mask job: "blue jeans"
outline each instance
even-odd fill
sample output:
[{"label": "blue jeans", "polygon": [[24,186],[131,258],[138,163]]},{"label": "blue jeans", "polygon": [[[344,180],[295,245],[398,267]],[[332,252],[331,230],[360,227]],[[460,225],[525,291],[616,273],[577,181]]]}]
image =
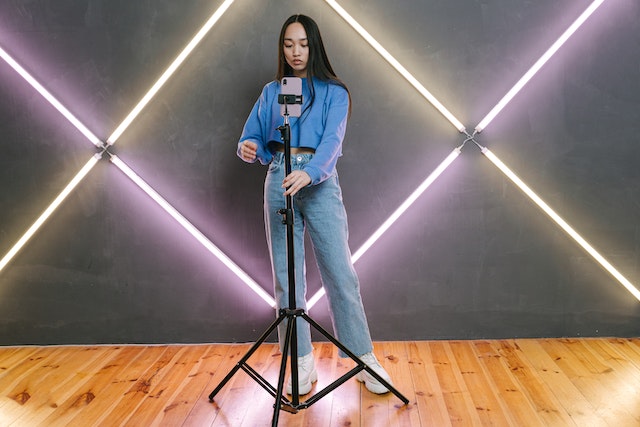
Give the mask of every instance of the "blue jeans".
[{"label": "blue jeans", "polygon": [[[336,338],[358,357],[372,351],[372,343],[360,293],[359,280],[351,262],[351,254],[348,245],[348,229],[346,213],[336,172],[330,178],[317,185],[305,187],[293,197],[294,219],[294,244],[296,299],[296,308],[306,309],[306,286],[304,240],[305,230],[309,233],[323,286],[327,295],[331,320]],[[287,206],[281,185],[285,175],[284,154],[277,152],[269,166],[265,181],[264,206],[267,241],[269,246],[274,277],[275,297],[278,309],[289,307],[288,290],[288,269],[286,239],[286,225],[282,224],[283,216],[277,212]],[[298,318],[297,325],[298,355],[303,356],[312,352],[310,325],[305,321]],[[291,156],[292,170],[299,169],[312,158],[313,154],[296,154]],[[281,322],[278,328],[279,340],[282,348],[286,331],[286,322]],[[340,352],[342,357],[347,356]]]}]

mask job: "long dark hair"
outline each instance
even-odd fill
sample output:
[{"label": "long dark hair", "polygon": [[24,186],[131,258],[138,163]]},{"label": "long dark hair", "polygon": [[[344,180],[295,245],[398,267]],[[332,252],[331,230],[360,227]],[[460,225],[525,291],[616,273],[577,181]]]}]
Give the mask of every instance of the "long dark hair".
[{"label": "long dark hair", "polygon": [[276,76],[276,80],[280,81],[284,77],[293,75],[293,70],[286,61],[284,53],[284,38],[287,27],[291,24],[296,22],[302,25],[306,32],[309,49],[309,55],[307,65],[307,84],[310,90],[311,98],[309,103],[305,110],[311,107],[315,99],[315,92],[313,84],[313,76],[324,81],[330,81],[344,88],[349,95],[349,116],[351,112],[351,100],[349,91],[345,83],[337,76],[332,67],[328,58],[318,26],[314,20],[306,15],[297,14],[289,17],[282,26],[279,38],[278,53],[278,67]]}]

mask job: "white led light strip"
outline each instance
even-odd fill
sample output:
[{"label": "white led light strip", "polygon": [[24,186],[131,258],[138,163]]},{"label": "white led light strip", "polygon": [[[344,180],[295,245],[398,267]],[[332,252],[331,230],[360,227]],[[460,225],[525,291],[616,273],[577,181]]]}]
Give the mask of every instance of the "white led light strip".
[{"label": "white led light strip", "polygon": [[[100,159],[102,155],[96,154],[87,162],[54,200],[36,220],[16,243],[11,248],[0,261],[0,273],[6,266],[33,236],[80,182],[90,171]],[[98,147],[102,147],[103,143],[59,101],[34,78],[0,46],[0,57],[4,60],[28,83],[40,94],[90,141]]]},{"label": "white led light strip", "polygon": [[[271,306],[275,308],[275,302],[270,295],[224,254],[165,200],[120,160],[116,158],[113,162],[149,195],[207,249],[220,260],[246,284]],[[110,138],[110,144],[114,143],[140,112],[149,102],[228,8],[234,0],[226,0],[216,11],[171,65],[127,117]],[[19,251],[58,207],[69,194],[89,172],[102,155],[95,155],[71,181],[54,201],[10,250],[0,262],[0,272],[7,264]],[[94,135],[21,66],[0,48],[0,56],[58,110],[97,146],[102,147],[102,142]]]},{"label": "white led light strip", "polygon": [[[352,256],[351,260],[353,264],[358,261],[374,244],[401,216],[451,164],[458,157],[461,152],[461,148],[455,148],[445,159],[423,182],[393,213],[365,242]],[[309,309],[314,306],[325,293],[324,287],[322,288],[311,297],[307,303],[307,308]]]},{"label": "white led light strip", "polygon": [[[329,5],[393,67],[429,102],[437,109],[461,132],[466,134],[466,130],[463,124],[442,104],[378,42],[343,8],[334,0],[325,0]],[[460,146],[453,151],[394,212],[365,242],[352,256],[351,262],[354,263],[362,257],[389,228],[393,225],[460,154]],[[326,293],[323,287],[307,301],[307,308],[311,309]]]},{"label": "white led light strip", "polygon": [[0,271],[2,271],[9,262],[30,239],[43,224],[66,198],[84,178],[92,169],[99,160],[101,156],[97,153],[86,163],[63,190],[18,241],[0,261]]},{"label": "white led light strip", "polygon": [[33,87],[55,108],[73,125],[95,145],[102,148],[103,143],[62,104],[48,91],[37,81],[19,64],[3,49],[0,46],[0,57],[6,61],[19,75]]},{"label": "white led light strip", "polygon": [[465,126],[437,99],[403,66],[374,38],[343,8],[335,0],[325,0],[353,29],[357,32],[393,67],[426,99],[448,119],[460,132],[465,133]]},{"label": "white led light strip", "polygon": [[214,13],[171,64],[151,88],[106,141],[110,145],[114,144],[117,140],[138,115],[180,66],[193,50],[200,42],[235,0],[226,0]]},{"label": "white led light strip", "polygon": [[487,158],[515,184],[537,205],[590,255],[607,271],[621,283],[634,297],[640,301],[640,291],[635,287],[620,273],[564,220],[554,211],[513,172],[496,156],[488,149],[483,147],[481,151]]},{"label": "white led light strip", "polygon": [[226,255],[205,236],[171,205],[121,160],[117,156],[112,155],[109,160],[123,172],[172,217],[199,242],[226,266],[241,279],[266,302],[272,307],[275,307],[275,301],[268,293],[241,269]]},{"label": "white led light strip", "polygon": [[371,236],[352,256],[352,262],[357,262],[360,258],[401,216],[451,164],[461,153],[460,147],[454,149],[418,187]]},{"label": "white led light strip", "polygon": [[475,131],[479,133],[487,127],[487,126],[513,98],[542,67],[576,31],[604,2],[604,0],[597,0],[592,3],[538,60],[507,93],[485,117],[476,127]]}]

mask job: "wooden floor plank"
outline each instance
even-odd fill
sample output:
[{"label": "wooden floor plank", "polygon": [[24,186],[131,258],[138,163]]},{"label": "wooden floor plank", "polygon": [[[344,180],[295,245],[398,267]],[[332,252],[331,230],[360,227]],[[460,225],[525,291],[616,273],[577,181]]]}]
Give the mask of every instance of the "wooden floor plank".
[{"label": "wooden floor plank", "polygon": [[89,416],[84,410],[88,405],[99,406],[102,401],[109,401],[113,398],[107,394],[103,395],[103,389],[110,385],[115,375],[125,370],[131,359],[139,356],[139,349],[131,346],[121,347],[97,347],[102,352],[103,356],[95,359],[93,363],[80,363],[77,355],[72,356],[73,360],[72,366],[74,371],[69,374],[69,380],[65,382],[61,391],[56,388],[52,390],[51,401],[54,402],[55,410],[41,411],[45,418],[39,417],[38,423],[30,424],[55,427],[73,425],[72,420]]},{"label": "wooden floor plank", "polygon": [[506,413],[506,409],[500,398],[497,388],[490,378],[485,375],[485,370],[483,370],[472,343],[467,341],[458,341],[450,344],[457,364],[462,373],[462,377],[468,389],[475,408],[481,421],[482,425],[510,425],[509,417]]},{"label": "wooden floor plank", "polygon": [[410,354],[409,349],[406,343],[396,342],[391,342],[379,347],[384,350],[384,358],[387,362],[384,366],[388,372],[396,389],[408,399],[409,403],[405,404],[397,397],[389,393],[383,397],[390,397],[387,400],[390,413],[390,425],[396,425],[405,427],[419,426],[421,422],[416,400],[416,396],[411,375],[411,371],[409,362],[410,358]]},{"label": "wooden floor plank", "polygon": [[497,350],[509,367],[517,384],[535,408],[537,413],[545,425],[572,426],[578,427],[564,409],[561,403],[553,392],[550,385],[545,382],[546,376],[540,376],[540,372],[554,372],[553,367],[546,366],[547,361],[546,357],[539,363],[541,351],[538,347],[530,347],[537,341],[521,340],[500,340],[494,344]]},{"label": "wooden floor plank", "polygon": [[439,383],[446,402],[451,424],[455,426],[481,425],[481,420],[472,400],[470,393],[464,381],[462,373],[457,363],[451,347],[451,343],[444,341],[430,343],[430,345],[433,363],[437,373]]},{"label": "wooden floor plank", "polygon": [[[608,346],[620,359],[624,360],[631,365],[633,365],[633,371],[640,374],[640,340],[613,338],[606,339],[594,340],[602,346]],[[636,352],[635,343],[638,344]]]},{"label": "wooden floor plank", "polygon": [[0,347],[0,378],[1,378],[11,371],[15,365],[31,358],[33,354],[41,350],[39,347]]},{"label": "wooden floor plank", "polygon": [[168,404],[179,391],[178,387],[182,384],[184,379],[189,377],[197,366],[200,359],[205,352],[206,347],[202,346],[184,346],[181,352],[177,353],[157,374],[158,381],[154,382],[147,396],[136,409],[133,415],[127,421],[124,425],[129,426],[149,426],[158,425],[158,418],[160,418]]},{"label": "wooden floor plank", "polygon": [[2,396],[0,399],[0,412],[6,419],[14,419],[17,413],[21,413],[24,409],[24,407],[31,399],[34,389],[29,385],[40,378],[44,370],[51,370],[49,361],[54,359],[58,354],[61,357],[65,357],[61,349],[51,348],[40,348],[33,352],[25,352],[24,360],[14,359],[14,352],[6,354],[11,359],[1,362],[5,369],[0,379],[0,390],[2,390]]},{"label": "wooden floor plank", "polygon": [[162,346],[132,346],[133,353],[125,352],[121,357],[126,359],[121,362],[115,361],[114,362],[121,365],[120,369],[113,369],[111,376],[104,376],[103,384],[94,384],[95,397],[91,402],[91,411],[80,411],[69,423],[76,425],[99,425],[105,421],[111,419],[111,414],[115,411],[117,416],[120,404],[133,383],[146,371],[166,348]]},{"label": "wooden floor plank", "polygon": [[[42,381],[49,373],[57,371],[59,367],[59,362],[67,356],[62,352],[56,352],[56,349],[43,349],[32,356],[25,358],[23,362],[19,361],[15,362],[16,366],[8,369],[6,374],[0,379],[0,383],[4,389],[3,398],[0,402],[0,413],[8,419],[12,419],[16,420],[25,416],[28,416],[34,405],[34,401],[37,401],[41,396],[39,385]],[[10,366],[8,362],[6,366]],[[35,402],[35,406],[39,405]]]},{"label": "wooden floor plank", "polygon": [[474,343],[476,349],[476,353],[482,362],[481,364],[487,375],[491,380],[496,393],[504,403],[509,426],[527,426],[532,427],[545,425],[545,424],[519,385],[517,379],[513,374],[507,363],[492,344],[487,341],[479,341]]},{"label": "wooden floor plank", "polygon": [[159,346],[153,354],[153,356],[149,361],[149,365],[147,365],[140,375],[136,375],[136,379],[132,381],[127,390],[121,398],[117,410],[111,412],[108,418],[103,419],[96,425],[107,427],[124,425],[134,414],[143,401],[149,397],[151,388],[156,384],[162,380],[162,374],[163,370],[173,357],[180,352],[181,348],[178,346]]},{"label": "wooden floor plank", "polygon": [[593,413],[587,413],[593,425],[615,426],[617,421],[622,421],[629,416],[616,406],[606,408],[606,399],[602,400],[609,386],[600,374],[609,368],[599,363],[594,363],[588,359],[586,354],[579,354],[575,352],[570,341],[566,340],[545,340],[540,343],[564,375],[568,378],[589,404],[589,409]]},{"label": "wooden floor plank", "polygon": [[161,414],[155,421],[156,424],[167,426],[176,426],[181,425],[190,413],[197,401],[202,400],[207,400],[210,392],[208,388],[212,374],[221,361],[230,346],[206,346],[191,372],[182,382],[174,395],[168,402]]},{"label": "wooden floor plank", "polygon": [[[393,394],[374,395],[352,377],[312,405],[295,414],[279,411],[279,425],[290,427],[350,427],[493,426],[597,426],[634,427],[640,425],[640,338],[587,338],[581,339],[524,339],[502,340],[380,342],[374,344],[376,356],[391,376],[395,387],[410,400],[406,406]],[[202,344],[204,345],[0,347],[0,425],[15,427],[84,425],[89,426],[198,426],[262,427],[271,426],[274,398],[240,369],[210,403],[207,397],[250,348],[249,344]],[[316,342],[314,354],[319,378],[310,395],[301,397],[301,403],[356,366],[352,360],[339,358],[335,345]],[[251,366],[275,386],[282,356],[276,344],[263,344],[250,359]]]},{"label": "wooden floor plank", "polygon": [[[216,396],[213,402],[209,401],[208,396],[220,383],[242,356],[246,353],[250,346],[245,344],[236,344],[234,345],[224,345],[221,351],[216,352],[217,356],[209,359],[206,363],[210,378],[201,395],[200,399],[196,399],[192,409],[189,412],[183,424],[185,426],[210,426],[221,412],[222,408],[220,404],[223,400],[224,395],[228,392],[230,386],[228,383]],[[224,412],[220,415],[224,418]]]},{"label": "wooden floor plank", "polygon": [[20,383],[31,381],[33,377],[39,376],[37,371],[41,371],[47,364],[46,359],[63,353],[64,349],[60,348],[40,348],[36,351],[31,353],[22,360],[16,362],[7,368],[0,378],[0,390],[3,390],[3,398],[0,402],[0,408],[17,403],[22,404],[30,399],[30,394],[24,391],[24,386],[20,388]]},{"label": "wooden floor plank", "polygon": [[595,367],[592,377],[598,380],[597,396],[599,397],[600,404],[593,403],[599,413],[606,419],[610,425],[640,423],[640,417],[634,414],[640,404],[640,391],[638,387],[640,383],[640,376],[635,370],[635,366],[618,357],[615,352],[610,352],[607,345],[601,346],[598,340],[572,340],[571,346],[574,353],[580,355]]},{"label": "wooden floor plank", "polygon": [[[108,358],[109,348],[80,348],[69,347],[65,348],[47,348],[32,369],[26,370],[8,393],[19,405],[9,405],[2,408],[2,412],[4,416],[15,420],[15,424],[38,425],[38,420],[45,417],[54,412],[59,413],[57,405],[73,394],[83,383],[91,378],[92,372],[101,360]],[[80,377],[76,375],[77,366],[87,368]],[[67,362],[73,359],[73,365]],[[22,372],[18,368],[15,372]]]},{"label": "wooden floor plank", "polygon": [[415,396],[415,404],[419,413],[420,425],[429,426],[437,426],[448,427],[452,425],[443,392],[440,385],[429,346],[422,343],[410,342],[409,346],[411,378]]},{"label": "wooden floor plank", "polygon": [[[73,401],[78,405],[82,402],[86,402],[89,395],[83,395],[79,390],[95,379],[96,368],[109,363],[114,354],[120,353],[120,349],[105,347],[74,347],[62,353],[65,357],[54,364],[58,367],[48,375],[42,377],[34,392],[34,396],[25,406],[28,411],[24,416],[17,420],[17,423],[31,426],[44,425],[64,424],[60,415],[64,408],[64,402],[72,399],[74,395],[80,398]],[[69,363],[70,358],[74,363]]]},{"label": "wooden floor plank", "polygon": [[[550,353],[548,346],[545,349],[545,340],[536,341],[526,340],[517,342],[519,346],[526,354],[526,358],[535,369],[537,375],[544,380],[546,386],[550,392],[555,397],[557,406],[553,409],[560,414],[568,414],[569,419],[563,421],[569,423],[573,422],[576,426],[583,426],[591,424],[600,425],[602,422],[591,404],[582,394],[571,381],[567,374],[558,364],[566,354]],[[564,408],[564,411],[559,411],[559,407]]]},{"label": "wooden floor plank", "polygon": [[[362,410],[362,391],[360,383],[351,378],[333,391],[333,395],[330,419],[330,426],[338,426],[363,427],[361,418]],[[337,358],[338,352],[336,352],[336,357],[334,367],[333,379],[337,379],[348,372],[355,367],[355,363],[349,358]]]}]

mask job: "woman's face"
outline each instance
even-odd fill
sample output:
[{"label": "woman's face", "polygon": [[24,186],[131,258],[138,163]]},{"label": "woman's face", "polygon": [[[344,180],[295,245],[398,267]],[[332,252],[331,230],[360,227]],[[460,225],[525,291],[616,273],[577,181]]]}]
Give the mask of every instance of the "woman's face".
[{"label": "woman's face", "polygon": [[283,51],[284,51],[285,60],[293,70],[294,77],[307,77],[307,68],[309,53],[309,47],[306,32],[302,24],[295,22],[289,25],[285,30]]}]

